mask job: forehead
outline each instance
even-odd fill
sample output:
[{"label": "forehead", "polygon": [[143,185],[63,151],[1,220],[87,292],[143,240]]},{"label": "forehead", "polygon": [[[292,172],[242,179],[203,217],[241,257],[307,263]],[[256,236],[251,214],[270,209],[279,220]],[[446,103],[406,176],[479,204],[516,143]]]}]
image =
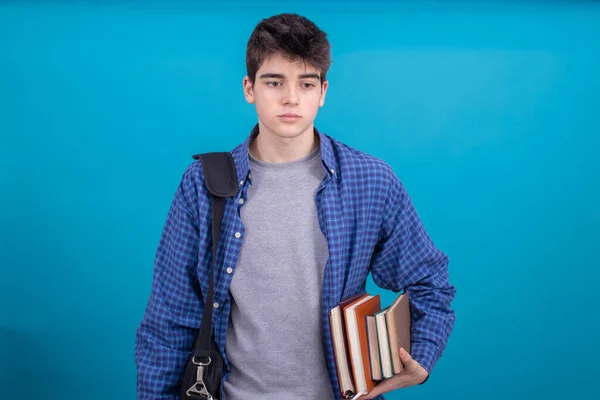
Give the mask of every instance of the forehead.
[{"label": "forehead", "polygon": [[319,74],[319,70],[311,65],[308,64],[301,60],[292,60],[278,53],[276,53],[266,58],[263,62],[258,71],[261,73],[276,73],[293,76],[294,75],[313,73]]}]

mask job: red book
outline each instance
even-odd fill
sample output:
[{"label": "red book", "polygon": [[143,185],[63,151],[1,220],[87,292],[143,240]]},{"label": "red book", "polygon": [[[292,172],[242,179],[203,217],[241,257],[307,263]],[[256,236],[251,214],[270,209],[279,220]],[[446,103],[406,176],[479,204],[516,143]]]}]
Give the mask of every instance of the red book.
[{"label": "red book", "polygon": [[372,379],[372,375],[370,361],[369,344],[366,317],[370,315],[374,315],[381,310],[380,296],[378,294],[374,296],[369,295],[345,307],[344,308],[348,346],[353,374],[356,393],[363,392],[369,392],[376,386],[377,382]]}]

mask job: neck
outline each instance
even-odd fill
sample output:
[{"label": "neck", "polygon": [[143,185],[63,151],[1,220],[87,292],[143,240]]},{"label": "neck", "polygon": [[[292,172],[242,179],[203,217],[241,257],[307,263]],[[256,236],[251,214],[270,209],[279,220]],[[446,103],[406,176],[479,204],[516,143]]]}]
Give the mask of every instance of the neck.
[{"label": "neck", "polygon": [[309,155],[319,144],[319,137],[314,133],[314,129],[312,124],[304,131],[300,134],[294,137],[288,138],[282,138],[276,135],[271,132],[259,122],[259,135],[250,143],[249,150],[252,157],[261,161],[271,163],[283,163],[296,161]]}]

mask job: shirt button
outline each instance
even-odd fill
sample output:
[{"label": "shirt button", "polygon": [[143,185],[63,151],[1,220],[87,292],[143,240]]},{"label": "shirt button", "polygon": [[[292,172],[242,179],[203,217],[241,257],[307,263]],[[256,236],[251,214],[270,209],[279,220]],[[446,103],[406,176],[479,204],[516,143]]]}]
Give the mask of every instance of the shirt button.
[{"label": "shirt button", "polygon": [[219,308],[219,305],[216,301],[213,305],[213,306],[215,309]]},{"label": "shirt button", "polygon": [[243,204],[244,203],[244,199],[242,198],[241,197],[238,201],[239,204]]},{"label": "shirt button", "polygon": [[228,274],[230,274],[234,271],[233,270],[230,266],[229,268],[226,269],[228,270],[226,270]]},{"label": "shirt button", "polygon": [[332,167],[331,172],[333,174],[335,174],[335,171]]},{"label": "shirt button", "polygon": [[242,179],[239,183],[240,186],[242,186],[244,182]]},{"label": "shirt button", "polygon": [[240,232],[236,232],[235,235],[236,238],[240,238],[241,237],[241,233]]}]

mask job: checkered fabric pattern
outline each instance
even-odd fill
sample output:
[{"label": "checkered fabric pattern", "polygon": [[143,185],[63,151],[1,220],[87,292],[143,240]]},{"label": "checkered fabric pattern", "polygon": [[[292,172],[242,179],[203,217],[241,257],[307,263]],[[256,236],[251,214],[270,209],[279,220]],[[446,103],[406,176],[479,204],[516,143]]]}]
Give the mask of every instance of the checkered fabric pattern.
[{"label": "checkered fabric pattern", "polygon": [[[408,289],[412,308],[412,331],[411,356],[430,372],[443,352],[456,318],[450,306],[456,290],[448,281],[448,257],[436,247],[428,235],[402,183],[384,161],[354,149],[315,129],[320,141],[322,164],[326,174],[315,196],[320,226],[328,242],[329,256],[325,269],[322,297],[323,339],[331,384],[336,397],[339,393],[327,313],[344,298],[364,290],[369,272],[379,287],[396,292]],[[185,171],[172,201],[156,253],[151,294],[142,320],[136,332],[135,359],[138,371],[137,391],[139,400],[177,400],[181,375],[202,317],[212,264],[210,195],[204,184],[201,161],[194,161]],[[216,280],[213,315],[215,338],[228,369],[226,335],[230,310],[229,289],[245,234],[239,210],[246,203],[248,188],[252,183],[248,154],[249,143],[259,133],[256,125],[245,141],[232,150],[239,183],[237,196],[226,200],[220,240],[216,257]]]}]

